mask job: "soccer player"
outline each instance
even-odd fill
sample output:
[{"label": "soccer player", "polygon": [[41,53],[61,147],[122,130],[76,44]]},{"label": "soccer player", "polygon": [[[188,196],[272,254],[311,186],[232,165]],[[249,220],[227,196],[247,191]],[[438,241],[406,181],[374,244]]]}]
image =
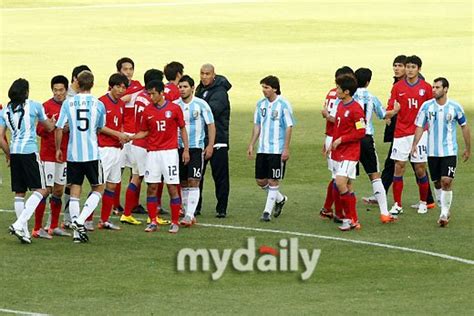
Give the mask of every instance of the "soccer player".
[{"label": "soccer player", "polygon": [[174,61],[167,64],[164,68],[164,74],[168,82],[165,86],[165,99],[169,101],[174,101],[180,98],[180,90],[178,84],[184,72],[184,65],[178,62]]},{"label": "soccer player", "polygon": [[133,140],[148,137],[146,168],[144,179],[148,185],[147,192],[147,209],[149,213],[150,223],[144,231],[151,232],[157,231],[157,201],[156,192],[158,184],[162,181],[162,177],[167,185],[170,196],[171,220],[171,224],[169,230],[170,233],[177,233],[179,229],[179,212],[181,208],[181,200],[178,193],[177,186],[179,182],[178,134],[178,128],[184,144],[183,155],[183,161],[186,165],[189,161],[189,147],[188,140],[183,113],[180,107],[164,98],[164,84],[160,81],[154,80],[145,85],[153,104],[145,108],[142,116],[141,131],[131,137]]},{"label": "soccer player", "polygon": [[[52,121],[47,118],[43,108],[40,103],[28,99],[29,93],[29,84],[27,80],[21,78],[14,81],[9,89],[8,94],[10,101],[0,113],[0,145],[6,156],[11,172],[11,182],[12,190],[15,194],[14,207],[17,219],[9,228],[10,233],[15,236],[23,243],[31,244],[30,234],[28,230],[27,223],[38,205],[44,197],[48,194],[45,183],[44,172],[38,153],[38,149],[36,135],[36,120],[40,121],[48,131],[54,130],[54,125]],[[11,137],[10,146],[6,143],[5,138],[6,127],[11,131]],[[34,191],[25,203],[25,193],[28,189]]]},{"label": "soccer player", "polygon": [[[184,165],[183,159],[184,145],[180,138],[179,141],[180,167],[179,165],[182,193],[183,207],[185,210],[185,215],[179,224],[189,227],[195,223],[195,212],[200,195],[199,186],[202,175],[203,159],[209,160],[212,156],[215,137],[215,127],[212,112],[206,101],[194,96],[195,81],[189,76],[185,75],[179,81],[179,87],[181,98],[175,102],[180,106],[183,113],[189,140],[189,153],[190,159],[188,164]],[[208,144],[204,148],[205,126],[207,126],[208,136]]]},{"label": "soccer player", "polygon": [[428,164],[432,180],[434,181],[436,189],[441,189],[440,195],[441,205],[441,213],[437,223],[444,228],[448,224],[450,217],[450,208],[453,196],[452,189],[452,184],[456,170],[458,148],[456,134],[456,125],[460,124],[465,144],[465,149],[462,156],[464,161],[468,160],[471,154],[470,141],[470,130],[462,106],[454,100],[448,99],[449,82],[446,78],[440,77],[434,80],[433,87],[433,92],[434,98],[424,103],[421,108],[416,119],[416,129],[412,149],[412,154],[418,154],[418,143],[422,139],[424,132],[424,128],[428,123]]},{"label": "soccer player", "polygon": [[406,78],[396,83],[392,88],[391,94],[387,111],[386,118],[390,118],[399,113],[395,127],[393,147],[391,157],[395,162],[395,168],[393,182],[393,188],[394,204],[390,211],[391,215],[397,215],[403,213],[402,202],[403,180],[403,175],[405,171],[406,163],[409,160],[415,164],[415,172],[419,189],[420,202],[418,208],[418,213],[423,214],[427,213],[427,199],[429,187],[429,181],[426,172],[427,152],[426,147],[427,141],[425,132],[418,145],[419,152],[417,156],[410,155],[416,127],[414,123],[417,115],[422,104],[426,101],[432,98],[432,87],[418,76],[422,65],[421,59],[417,56],[413,55],[406,58]]},{"label": "soccer player", "polygon": [[[101,215],[101,219],[98,225],[99,229],[119,230],[121,228],[114,224],[109,220],[114,202],[114,197],[117,184],[121,181],[121,150],[123,143],[119,138],[105,134],[100,133],[98,137],[99,152],[102,165],[104,178],[106,185],[102,200]],[[120,73],[116,73],[111,75],[108,82],[109,86],[109,92],[98,99],[104,104],[106,112],[106,124],[105,126],[117,132],[121,133],[123,128],[123,111],[125,104],[121,99],[127,89],[129,82],[128,78],[124,75]],[[121,139],[126,139],[125,134]]]},{"label": "soccer player", "polygon": [[[69,209],[72,221],[71,227],[74,231],[73,242],[88,242],[88,237],[84,223],[98,204],[101,198],[104,187],[102,165],[100,160],[96,133],[101,132],[121,138],[122,134],[105,127],[105,119],[106,111],[103,103],[89,93],[94,85],[94,75],[89,71],[82,71],[78,76],[79,93],[73,97],[67,98],[63,104],[56,126],[55,136],[56,160],[62,162],[63,158],[60,146],[62,141],[63,129],[68,122],[69,126],[69,138],[67,154],[67,182],[70,186],[70,196]],[[80,212],[80,198],[84,176],[88,178],[92,191]]]},{"label": "soccer player", "polygon": [[[342,222],[341,218],[343,217],[342,210],[342,205],[337,191],[333,190],[336,186],[334,180],[336,175],[331,172],[333,172],[331,155],[329,150],[333,139],[333,134],[335,118],[337,111],[337,106],[340,100],[337,97],[336,92],[337,88],[333,88],[327,94],[323,110],[321,111],[322,115],[326,120],[326,136],[322,152],[326,156],[328,167],[331,173],[331,180],[328,184],[324,205],[320,211],[320,217],[324,219],[325,218],[334,219],[334,222],[338,223]],[[353,70],[348,66],[344,66],[336,70],[335,78],[343,74],[354,74]],[[332,210],[332,206],[333,202],[335,207],[335,216]]]},{"label": "soccer player", "polygon": [[[51,239],[52,235],[61,236],[72,236],[59,227],[58,228],[60,214],[62,206],[62,197],[66,181],[66,162],[56,162],[55,151],[55,133],[52,131],[47,131],[42,124],[37,124],[37,134],[41,137],[40,157],[43,163],[46,180],[46,184],[50,198],[50,210],[49,227],[47,233],[42,227],[42,223],[46,205],[46,198],[43,199],[35,210],[35,226],[32,233],[32,237]],[[51,83],[51,89],[54,96],[43,104],[46,116],[56,122],[59,115],[63,101],[66,99],[68,84],[68,80],[65,76],[59,75],[52,78]],[[68,134],[68,127],[65,125],[63,139],[60,147],[64,156],[67,152]]]},{"label": "soccer player", "polygon": [[368,176],[371,181],[374,194],[379,206],[380,212],[380,219],[382,223],[387,223],[392,222],[396,219],[388,211],[386,193],[381,179],[378,158],[373,137],[374,131],[372,120],[373,112],[379,119],[383,120],[386,114],[379,99],[372,94],[367,89],[372,77],[372,71],[367,68],[360,68],[355,71],[358,87],[353,96],[354,100],[361,106],[365,116],[366,126],[365,135],[360,141],[360,158],[359,160]]},{"label": "soccer player", "polygon": [[274,218],[280,216],[283,206],[288,200],[287,196],[281,194],[279,190],[279,183],[284,177],[286,163],[290,156],[290,143],[294,122],[293,111],[290,103],[281,96],[280,84],[279,79],[275,76],[270,75],[264,78],[260,81],[264,98],[258,101],[254,115],[254,125],[250,142],[247,151],[247,155],[249,159],[253,159],[254,146],[258,138],[259,141],[255,166],[255,174],[257,185],[268,192],[265,207],[262,215],[261,220],[266,222],[270,221],[273,210],[275,207]]}]

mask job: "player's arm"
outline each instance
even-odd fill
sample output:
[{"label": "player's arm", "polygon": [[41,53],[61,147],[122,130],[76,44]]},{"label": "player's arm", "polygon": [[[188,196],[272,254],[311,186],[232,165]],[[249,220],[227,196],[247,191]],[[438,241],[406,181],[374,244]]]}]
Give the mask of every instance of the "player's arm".
[{"label": "player's arm", "polygon": [[292,131],[292,126],[288,126],[286,129],[285,134],[285,139],[284,146],[281,158],[283,160],[281,161],[286,161],[289,159],[290,155],[290,146]]},{"label": "player's arm", "polygon": [[418,143],[423,135],[424,129],[423,127],[417,126],[416,128],[413,142],[411,152],[412,155],[416,155],[417,151],[417,147]]},{"label": "player's arm", "polygon": [[61,147],[62,140],[63,136],[63,128],[59,127],[56,127],[55,132],[55,141],[56,157],[56,161],[62,163],[63,161],[62,152],[60,147]]},{"label": "player's arm", "polygon": [[180,129],[181,138],[183,143],[184,148],[183,149],[183,154],[182,158],[183,162],[185,165],[188,164],[189,160],[190,160],[189,149],[189,144],[188,135],[184,124]]},{"label": "player's arm", "polygon": [[212,109],[212,110],[214,117],[218,117],[223,113],[230,108],[230,104],[227,92],[223,91],[218,91],[211,95],[211,96],[208,102],[208,103]]},{"label": "player's arm", "polygon": [[108,127],[104,126],[104,127],[98,129],[100,133],[102,133],[106,135],[114,137],[120,140],[120,142],[125,143],[129,141],[130,139],[131,138],[127,135],[123,133],[112,129]]},{"label": "player's arm", "polygon": [[142,130],[131,136],[130,135],[130,140],[142,139],[148,136],[149,132],[150,131],[146,131]]},{"label": "player's arm", "polygon": [[470,158],[471,152],[471,142],[470,129],[468,125],[466,124],[465,124],[461,126],[463,138],[464,138],[465,145],[465,149],[463,155],[463,160],[464,162],[468,160]]},{"label": "player's arm", "polygon": [[9,147],[6,140],[6,126],[2,125],[0,125],[0,146],[3,151],[4,151],[6,158],[8,166],[9,164],[10,156],[10,152]]},{"label": "player's arm", "polygon": [[417,147],[418,143],[420,140],[424,131],[424,127],[425,127],[427,122],[426,113],[427,106],[423,104],[419,111],[415,120],[416,129],[415,132],[414,139],[412,145],[411,153],[412,155],[416,155],[417,151]]},{"label": "player's arm", "polygon": [[251,139],[249,144],[248,147],[247,153],[248,159],[252,159],[253,157],[253,153],[255,144],[260,134],[261,128],[259,124],[254,124],[254,127],[253,127]]},{"label": "player's arm", "polygon": [[386,114],[386,112],[382,105],[382,104],[378,98],[374,96],[372,102],[373,100],[373,110],[375,113],[377,117],[377,118],[381,120],[385,118]]},{"label": "player's arm", "polygon": [[390,99],[388,100],[388,104],[386,114],[384,118],[387,120],[388,119],[390,119],[397,114],[400,110],[400,105],[396,98],[397,98],[397,93],[398,93],[395,86],[393,87],[392,87]]},{"label": "player's arm", "polygon": [[216,130],[214,122],[209,124],[207,124],[208,130],[208,144],[204,151],[206,161],[207,160],[208,160],[212,157],[213,151],[214,148],[213,148],[215,141]]}]

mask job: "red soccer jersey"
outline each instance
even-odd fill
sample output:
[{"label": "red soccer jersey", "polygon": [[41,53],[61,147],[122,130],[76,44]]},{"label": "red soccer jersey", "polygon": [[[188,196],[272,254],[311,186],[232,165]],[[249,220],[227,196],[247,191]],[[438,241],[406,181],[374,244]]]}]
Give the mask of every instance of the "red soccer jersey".
[{"label": "red soccer jersey", "polygon": [[[141,128],[141,124],[143,116],[144,111],[148,106],[152,104],[152,102],[146,90],[143,90],[137,97],[135,101],[136,116],[135,117],[136,124],[136,128],[135,132],[139,132]],[[147,140],[148,136],[147,138],[133,140],[132,144],[146,149],[148,141]]]},{"label": "red soccer jersey", "polygon": [[361,106],[357,102],[352,99],[349,103],[345,104],[343,102],[339,102],[337,110],[336,119],[333,136],[333,142],[341,136],[341,144],[336,149],[332,151],[331,156],[332,160],[341,161],[347,160],[354,161],[358,161],[360,157],[360,141],[365,135],[365,116]]},{"label": "red soccer jersey", "polygon": [[183,112],[179,106],[167,100],[164,105],[160,107],[153,105],[148,106],[144,111],[141,126],[141,130],[149,132],[147,139],[148,141],[148,151],[153,151],[174,149],[178,149],[178,127],[180,128],[185,126],[185,122],[183,116]]},{"label": "red soccer jersey", "polygon": [[[123,111],[125,104],[122,100],[113,101],[108,93],[98,99],[104,104],[106,111],[106,122],[105,126],[113,130],[118,131],[122,131],[123,123]],[[98,141],[99,147],[112,147],[121,148],[122,146],[118,138],[101,133],[99,133],[98,137]]]},{"label": "red soccer jersey", "polygon": [[180,95],[179,88],[173,83],[170,82],[166,84],[165,87],[164,91],[165,99],[169,101],[173,101],[179,99],[180,97]]},{"label": "red soccer jersey", "polygon": [[398,114],[395,128],[394,137],[398,138],[406,136],[414,135],[416,129],[415,120],[418,113],[423,103],[433,97],[431,85],[422,79],[420,77],[417,82],[412,85],[408,83],[406,79],[398,81],[392,88],[387,110],[392,110],[395,99],[400,105],[400,110]]},{"label": "red soccer jersey", "polygon": [[[324,105],[328,112],[329,114],[336,105],[336,99],[337,101],[336,90],[338,88],[332,88],[328,93],[325,100],[325,105]],[[330,120],[326,120],[326,129],[325,134],[328,136],[333,136],[334,123],[329,121]]]},{"label": "red soccer jersey", "polygon": [[139,83],[141,82],[132,79],[124,95],[131,95],[131,100],[125,104],[123,115],[124,120],[123,123],[123,128],[124,132],[131,133],[133,134],[135,131],[135,112],[136,110],[134,106],[137,95],[143,90],[143,86]]},{"label": "red soccer jersey", "polygon": [[[40,157],[42,161],[56,162],[55,153],[56,153],[55,146],[55,131],[47,132],[43,125],[40,123],[38,123],[37,128],[37,134],[41,137],[40,146]],[[43,103],[44,110],[47,117],[56,120],[58,119],[62,104],[57,102],[52,98],[51,99]],[[63,133],[62,141],[60,146],[62,153],[63,157],[67,157],[67,149],[69,133]]]}]

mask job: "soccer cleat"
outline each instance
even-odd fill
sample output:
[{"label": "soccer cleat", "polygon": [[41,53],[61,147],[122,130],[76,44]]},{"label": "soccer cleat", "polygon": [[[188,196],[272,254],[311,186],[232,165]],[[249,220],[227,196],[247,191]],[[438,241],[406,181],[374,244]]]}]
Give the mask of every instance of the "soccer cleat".
[{"label": "soccer cleat", "polygon": [[438,220],[437,223],[438,223],[440,227],[446,227],[448,225],[449,221],[449,216],[447,217],[443,215],[441,215]]},{"label": "soccer cleat", "polygon": [[428,211],[427,207],[426,202],[420,202],[419,205],[417,212],[419,214],[426,214]]},{"label": "soccer cleat", "polygon": [[66,220],[61,224],[61,227],[64,229],[71,229],[71,222]]},{"label": "soccer cleat", "polygon": [[355,229],[356,230],[360,230],[361,228],[361,224],[358,222],[353,222],[349,219],[343,219],[342,222],[342,224],[337,228],[342,231],[347,231]]},{"label": "soccer cleat", "polygon": [[124,210],[124,208],[120,205],[116,206],[114,206],[113,209],[113,213],[117,215],[119,214],[123,214]]},{"label": "soccer cleat", "polygon": [[40,228],[40,229],[32,231],[32,237],[37,238],[41,238],[48,239],[48,240],[52,239],[52,237],[47,231],[42,228]]},{"label": "soccer cleat", "polygon": [[185,216],[185,212],[183,208],[181,208],[179,212],[179,217],[184,217]]},{"label": "soccer cleat", "polygon": [[29,237],[25,235],[24,231],[22,230],[15,229],[13,225],[12,224],[9,228],[9,232],[10,234],[15,236],[19,239],[21,243],[27,244],[31,244],[31,240]]},{"label": "soccer cleat", "polygon": [[56,236],[67,237],[73,236],[71,234],[58,227],[57,227],[53,229],[48,229],[48,234],[52,236]]},{"label": "soccer cleat", "polygon": [[117,230],[118,230],[122,229],[119,226],[112,223],[108,221],[102,222],[103,221],[99,221],[98,226],[99,229]]},{"label": "soccer cleat", "polygon": [[383,224],[394,222],[398,220],[398,218],[396,216],[392,215],[385,215],[381,214],[380,216],[380,220],[382,223]]},{"label": "soccer cleat", "polygon": [[219,211],[217,212],[215,217],[218,218],[225,218],[226,216],[226,212],[224,211]]},{"label": "soccer cleat", "polygon": [[120,222],[123,223],[133,225],[139,225],[143,222],[141,222],[135,219],[132,215],[128,216],[122,215],[120,218]]},{"label": "soccer cleat", "polygon": [[271,221],[271,217],[270,213],[266,212],[263,212],[263,213],[260,219],[262,221],[267,222]]},{"label": "soccer cleat", "polygon": [[275,218],[279,217],[282,211],[282,209],[285,203],[288,201],[288,197],[285,195],[284,194],[283,199],[281,202],[276,202],[275,205],[273,217],[274,216]]},{"label": "soccer cleat", "polygon": [[189,216],[187,215],[178,223],[182,226],[188,227],[192,226],[195,222],[196,221]]},{"label": "soccer cleat", "polygon": [[362,200],[364,204],[371,205],[378,205],[378,202],[376,198],[374,197],[376,196],[372,196],[368,197],[363,197]]},{"label": "soccer cleat", "polygon": [[329,210],[323,207],[322,207],[319,213],[320,217],[323,219],[330,219],[334,218],[334,215],[332,210],[330,208]]},{"label": "soccer cleat", "polygon": [[88,242],[89,240],[88,236],[87,235],[87,231],[85,227],[85,225],[78,224],[77,221],[75,221],[71,224],[71,228],[78,234],[75,238],[79,238],[81,242]]},{"label": "soccer cleat", "polygon": [[152,223],[148,224],[144,231],[147,232],[156,232],[158,229],[158,225],[155,223]]},{"label": "soccer cleat", "polygon": [[343,222],[343,219],[340,218],[336,215],[335,214],[333,219],[334,223],[339,223],[339,224]]},{"label": "soccer cleat", "polygon": [[389,213],[392,215],[399,215],[403,213],[403,208],[399,206],[397,202],[396,201],[390,210]]},{"label": "soccer cleat", "polygon": [[[171,224],[171,221],[164,219],[158,216],[157,215],[156,220],[157,224],[160,225],[167,225]],[[150,218],[148,216],[147,220],[147,224],[150,224],[151,222]]]},{"label": "soccer cleat", "polygon": [[157,214],[160,215],[169,215],[170,213],[170,212],[162,207],[158,207],[157,210]]},{"label": "soccer cleat", "polygon": [[93,221],[85,221],[84,226],[87,231],[94,231],[94,225]]},{"label": "soccer cleat", "polygon": [[73,243],[81,243],[82,242],[80,238],[78,237],[74,237],[73,239]]},{"label": "soccer cleat", "polygon": [[132,213],[137,214],[148,214],[146,209],[145,209],[141,204],[137,206],[132,210]]},{"label": "soccer cleat", "polygon": [[177,224],[171,224],[169,229],[168,232],[174,234],[178,233],[179,229],[179,225]]},{"label": "soccer cleat", "polygon": [[[410,205],[410,207],[414,209],[418,209],[421,202],[421,201],[415,204]],[[432,204],[427,204],[427,209],[432,209],[436,207],[436,203],[430,203]]]}]

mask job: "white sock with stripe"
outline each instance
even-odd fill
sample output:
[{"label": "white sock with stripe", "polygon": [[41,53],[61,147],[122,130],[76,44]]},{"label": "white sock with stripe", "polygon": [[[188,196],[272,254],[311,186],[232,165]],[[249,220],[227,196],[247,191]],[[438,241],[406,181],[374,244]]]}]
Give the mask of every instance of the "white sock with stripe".
[{"label": "white sock with stripe", "polygon": [[78,224],[83,225],[86,220],[93,212],[99,203],[101,199],[102,195],[99,192],[93,191],[89,196],[86,201],[80,214],[77,220]]},{"label": "white sock with stripe", "polygon": [[389,214],[388,210],[386,193],[381,179],[380,178],[378,179],[374,179],[372,182],[373,192],[376,199],[378,203],[380,212],[383,215],[388,216]]},{"label": "white sock with stripe", "polygon": [[440,195],[441,205],[441,215],[444,216],[448,217],[450,208],[451,206],[453,196],[453,192],[452,191],[448,191],[442,190]]},{"label": "white sock with stripe", "polygon": [[26,201],[24,209],[21,213],[20,217],[17,220],[14,224],[13,224],[16,229],[23,229],[26,227],[27,230],[27,223],[29,219],[30,219],[36,208],[43,198],[42,194],[36,191],[32,193],[32,194]]},{"label": "white sock with stripe", "polygon": [[273,209],[275,205],[278,194],[278,192],[279,186],[273,186],[275,187],[269,186],[268,189],[268,191],[266,203],[264,211],[266,213],[272,214]]},{"label": "white sock with stripe", "polygon": [[186,209],[186,215],[192,217],[190,218],[194,218],[194,214],[199,200],[200,192],[199,187],[190,187],[192,188],[188,188],[188,205]]},{"label": "white sock with stripe", "polygon": [[189,188],[187,187],[183,188],[182,186],[181,191],[182,203],[182,207],[186,212],[187,215],[188,204],[189,192]]}]

